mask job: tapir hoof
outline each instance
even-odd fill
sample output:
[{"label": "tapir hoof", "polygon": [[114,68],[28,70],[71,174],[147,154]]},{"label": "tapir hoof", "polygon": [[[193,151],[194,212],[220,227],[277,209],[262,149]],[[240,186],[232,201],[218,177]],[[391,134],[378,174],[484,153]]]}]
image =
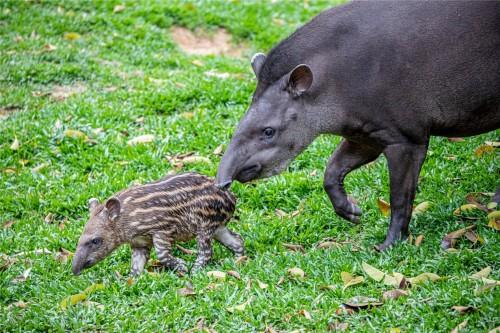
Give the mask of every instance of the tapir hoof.
[{"label": "tapir hoof", "polygon": [[408,233],[402,232],[400,232],[400,237],[392,237],[388,235],[383,243],[374,246],[375,250],[379,251],[377,252],[382,252],[394,246],[400,241],[405,241],[408,237]]},{"label": "tapir hoof", "polygon": [[336,213],[341,217],[355,224],[359,224],[362,213],[361,209],[355,204],[349,201],[348,201],[342,206],[334,206],[335,210]]}]

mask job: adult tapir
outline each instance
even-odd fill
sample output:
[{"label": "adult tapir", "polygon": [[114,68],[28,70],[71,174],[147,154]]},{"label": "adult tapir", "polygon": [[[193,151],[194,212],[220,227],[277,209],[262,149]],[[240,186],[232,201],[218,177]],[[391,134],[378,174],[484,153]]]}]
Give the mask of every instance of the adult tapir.
[{"label": "adult tapir", "polygon": [[258,83],[249,109],[240,122],[218,168],[217,183],[220,187],[228,187],[234,179],[243,182],[278,174],[321,133],[333,133],[344,138],[330,159],[324,177],[324,187],[337,213],[347,220],[358,223],[361,210],[349,200],[343,187],[344,177],[352,171],[384,154],[388,162],[390,178],[392,216],[386,240],[376,248],[382,251],[407,235],[419,173],[427,152],[430,136],[471,136],[500,128],[500,1],[372,1],[360,1],[324,11],[273,48],[268,55],[256,54],[251,61]]}]

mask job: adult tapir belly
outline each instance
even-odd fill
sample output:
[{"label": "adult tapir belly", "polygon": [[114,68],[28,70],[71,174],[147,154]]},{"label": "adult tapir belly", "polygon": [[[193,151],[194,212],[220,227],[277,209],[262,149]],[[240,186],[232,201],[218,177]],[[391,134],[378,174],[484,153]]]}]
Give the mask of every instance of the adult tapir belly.
[{"label": "adult tapir belly", "polygon": [[358,222],[362,211],[347,198],[342,182],[348,173],[384,154],[388,161],[391,191],[391,222],[386,239],[378,248],[382,250],[408,235],[408,229],[418,176],[426,154],[430,136],[469,136],[500,128],[500,1],[359,1],[325,11],[275,46],[268,55],[258,54],[252,58],[252,66],[258,81],[251,105],[239,124],[218,168],[217,185],[226,187],[234,180],[244,182],[277,174],[321,133],[340,134],[344,139],[333,154],[325,171],[324,187],[337,213],[350,221]]}]

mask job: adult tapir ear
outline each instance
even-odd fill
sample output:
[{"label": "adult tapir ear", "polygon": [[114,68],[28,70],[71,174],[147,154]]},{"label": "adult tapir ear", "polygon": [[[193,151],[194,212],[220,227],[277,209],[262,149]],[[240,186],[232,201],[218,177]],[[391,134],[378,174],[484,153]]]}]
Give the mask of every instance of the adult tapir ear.
[{"label": "adult tapir ear", "polygon": [[105,205],[106,208],[108,212],[108,216],[109,220],[114,221],[117,219],[120,213],[121,209],[121,203],[118,198],[114,197],[108,199]]},{"label": "adult tapir ear", "polygon": [[90,198],[88,202],[88,206],[89,212],[92,212],[99,204],[99,203],[98,199],[94,198]]},{"label": "adult tapir ear", "polygon": [[288,79],[288,87],[289,91],[298,96],[305,92],[311,87],[313,80],[313,75],[310,67],[304,64],[300,64],[293,69],[290,73]]},{"label": "adult tapir ear", "polygon": [[256,76],[257,77],[258,77],[263,64],[264,64],[266,58],[265,54],[261,53],[256,53],[251,59],[251,65]]}]

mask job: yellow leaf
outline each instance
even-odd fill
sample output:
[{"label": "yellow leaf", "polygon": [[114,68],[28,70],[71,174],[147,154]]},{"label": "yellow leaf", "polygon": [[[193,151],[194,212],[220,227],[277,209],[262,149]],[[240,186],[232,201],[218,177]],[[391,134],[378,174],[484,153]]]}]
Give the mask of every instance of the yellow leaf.
[{"label": "yellow leaf", "polygon": [[442,239],[441,246],[445,250],[453,247],[457,239],[461,238],[468,230],[471,230],[475,228],[475,225],[472,225],[465,228],[460,229],[449,233]]},{"label": "yellow leaf", "polygon": [[384,216],[386,217],[390,215],[390,204],[382,199],[379,198],[377,201],[377,204],[379,209],[383,215]]},{"label": "yellow leaf", "polygon": [[476,157],[480,157],[485,154],[488,154],[494,152],[495,148],[493,146],[487,145],[481,145],[476,149],[474,153]]},{"label": "yellow leaf", "polygon": [[320,249],[341,248],[341,244],[338,243],[333,241],[324,241],[317,245],[317,248]]},{"label": "yellow leaf", "polygon": [[451,333],[458,333],[462,330],[467,326],[468,320],[465,320],[452,330]]},{"label": "yellow leaf", "polygon": [[207,271],[207,276],[218,280],[225,280],[226,276],[226,274],[225,272],[217,271],[209,271],[208,273]]},{"label": "yellow leaf", "polygon": [[419,247],[421,244],[424,238],[424,235],[420,234],[422,235],[417,236],[415,242],[414,246],[415,245],[417,247]]},{"label": "yellow leaf", "polygon": [[341,271],[341,278],[344,284],[346,284],[353,279],[353,276],[348,272],[343,271],[342,273]]},{"label": "yellow leaf", "polygon": [[488,217],[488,226],[498,231],[499,229],[500,231],[500,211],[496,210],[488,214],[487,219]]},{"label": "yellow leaf", "polygon": [[192,112],[184,112],[180,114],[181,117],[187,119],[193,119],[194,117],[194,113]]},{"label": "yellow leaf", "polygon": [[305,276],[305,274],[303,270],[297,267],[293,267],[293,268],[288,269],[288,271],[287,271],[289,275],[295,278],[299,278],[303,279]]},{"label": "yellow leaf", "polygon": [[81,131],[69,129],[64,131],[64,136],[69,137],[67,138],[82,139],[87,140],[88,138],[86,134]]},{"label": "yellow leaf", "polygon": [[65,32],[63,38],[69,41],[73,41],[77,40],[81,38],[81,35],[75,32],[67,32],[66,34]]},{"label": "yellow leaf", "polygon": [[303,309],[299,311],[299,315],[303,315],[306,319],[311,320],[312,320],[312,316],[311,315],[307,310]]},{"label": "yellow leaf", "polygon": [[362,267],[364,271],[369,277],[378,282],[382,281],[384,278],[385,273],[370,265],[364,262],[362,263]]},{"label": "yellow leaf", "polygon": [[409,278],[408,281],[413,285],[415,285],[423,283],[427,281],[436,281],[440,279],[441,278],[439,275],[432,273],[423,273],[413,278]]},{"label": "yellow leaf", "polygon": [[11,150],[15,150],[14,151],[19,149],[20,145],[19,141],[18,140],[16,136],[10,147]]},{"label": "yellow leaf", "polygon": [[71,305],[74,305],[85,300],[87,297],[85,293],[80,293],[78,294],[77,294],[67,297],[61,301],[60,306],[62,310],[66,310],[67,307]]},{"label": "yellow leaf", "polygon": [[364,282],[364,277],[360,276],[352,276],[350,273],[346,272],[341,272],[341,277],[344,283],[344,290],[349,287],[355,285],[359,284]]},{"label": "yellow leaf", "polygon": [[119,13],[125,10],[126,6],[125,8],[125,5],[116,5],[113,10],[113,13]]},{"label": "yellow leaf", "polygon": [[191,155],[193,156],[188,156],[182,159],[182,162],[187,164],[192,163],[202,163],[211,164],[211,162],[209,158],[201,156],[195,155]]},{"label": "yellow leaf", "polygon": [[419,204],[414,208],[412,213],[414,216],[422,213],[428,210],[431,205],[432,204],[428,201],[425,201]]},{"label": "yellow leaf", "polygon": [[146,135],[137,136],[137,137],[130,139],[127,143],[127,145],[131,146],[139,144],[144,144],[153,142],[155,140],[155,136],[150,134],[146,134]]},{"label": "yellow leaf", "polygon": [[239,305],[234,306],[230,307],[227,308],[227,311],[231,313],[238,312],[243,312],[248,305],[253,301],[253,296],[252,296],[245,302]]},{"label": "yellow leaf", "polygon": [[259,280],[257,280],[257,283],[260,289],[266,289],[268,288],[268,284],[264,283]]},{"label": "yellow leaf", "polygon": [[453,213],[453,215],[458,216],[462,215],[461,214],[461,213],[470,212],[474,210],[480,210],[480,209],[477,205],[473,204],[465,204],[457,208]]},{"label": "yellow leaf", "polygon": [[491,267],[489,265],[481,270],[471,275],[470,278],[474,279],[478,279],[487,278],[492,271]]},{"label": "yellow leaf", "polygon": [[104,284],[92,284],[92,285],[86,288],[83,293],[87,295],[89,295],[94,292],[99,290],[103,290],[105,288]]}]

